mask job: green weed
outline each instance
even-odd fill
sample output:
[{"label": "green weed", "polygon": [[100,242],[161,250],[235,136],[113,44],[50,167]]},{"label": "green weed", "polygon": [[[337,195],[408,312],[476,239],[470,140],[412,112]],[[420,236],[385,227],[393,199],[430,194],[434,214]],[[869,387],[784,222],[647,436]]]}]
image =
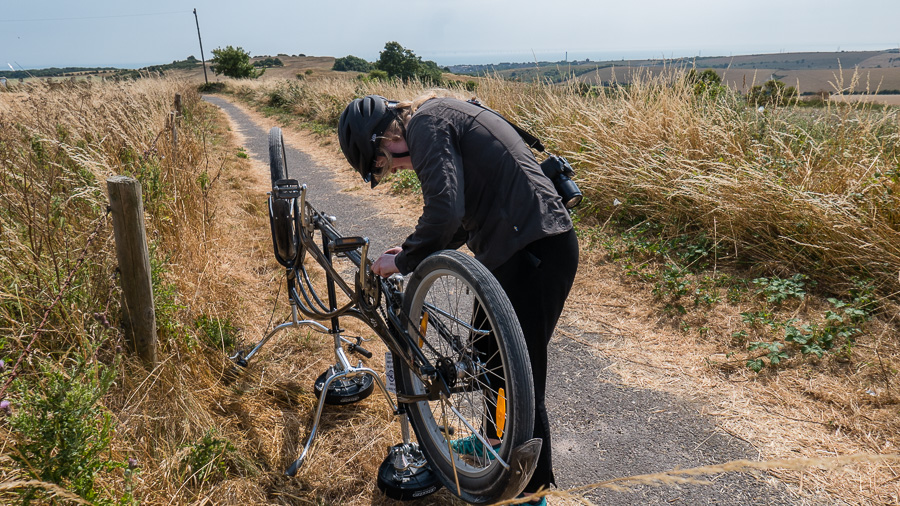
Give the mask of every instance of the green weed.
[{"label": "green weed", "polygon": [[[829,352],[836,350],[845,355],[849,355],[857,337],[863,332],[862,326],[870,318],[875,306],[871,281],[856,281],[848,294],[851,300],[849,302],[834,298],[827,299],[834,309],[826,310],[820,322],[802,322],[794,318],[779,322],[769,310],[750,311],[741,313],[743,321],[759,333],[771,333],[783,328],[783,343],[777,342],[765,343],[753,342],[748,345],[748,351],[754,351],[768,346],[768,365],[774,365],[791,356],[781,347],[785,345],[798,352],[801,356],[814,355],[820,358]],[[756,293],[765,294],[767,302],[778,304],[789,298],[801,298],[805,296],[803,285],[804,278],[800,275],[796,275],[789,280],[769,280],[765,283],[755,283],[764,287]],[[766,366],[766,361],[759,357],[748,361],[747,365],[757,372]],[[732,338],[738,338],[742,341],[746,338],[747,332],[743,330],[732,334]],[[777,344],[778,354],[772,355]]]},{"label": "green weed", "polygon": [[[102,473],[127,466],[111,459],[109,449],[113,431],[113,419],[100,402],[114,380],[115,370],[95,363],[80,362],[65,371],[48,364],[42,364],[40,376],[27,376],[13,383],[16,393],[10,426],[13,430],[14,451],[9,454],[22,470],[33,479],[59,484],[91,502],[107,502],[95,488],[95,479]],[[39,499],[40,490],[32,488],[21,491],[21,498],[25,503]]]},{"label": "green weed", "polygon": [[202,315],[195,320],[195,326],[200,332],[206,343],[213,348],[229,352],[233,350],[237,342],[239,333],[239,329],[235,327],[229,318],[221,318]]},{"label": "green weed", "polygon": [[229,473],[229,463],[234,461],[236,449],[228,440],[217,437],[216,429],[209,429],[197,442],[187,445],[188,451],[181,461],[181,471],[185,480],[196,485],[200,485],[209,482],[217,482],[226,478]]},{"label": "green weed", "polygon": [[178,302],[179,293],[176,285],[166,280],[165,276],[168,270],[169,257],[163,254],[155,242],[149,246],[152,285],[156,315],[157,329],[169,337],[175,337],[181,325],[177,318],[177,312],[185,307]]},{"label": "green weed", "polygon": [[415,172],[411,170],[403,170],[394,174],[390,177],[391,189],[392,193],[421,193],[421,184]]},{"label": "green weed", "polygon": [[749,351],[763,350],[767,353],[764,356],[751,359],[747,361],[747,367],[756,372],[760,372],[766,365],[766,360],[768,360],[768,365],[773,366],[778,364],[789,357],[787,353],[783,351],[784,344],[777,342],[751,342],[748,346]]},{"label": "green weed", "polygon": [[769,278],[758,278],[753,280],[753,284],[761,287],[755,292],[765,296],[767,302],[778,305],[788,299],[793,298],[803,300],[806,295],[806,286],[815,286],[815,282],[810,280],[805,274],[795,274],[791,278],[783,279],[777,277]]}]

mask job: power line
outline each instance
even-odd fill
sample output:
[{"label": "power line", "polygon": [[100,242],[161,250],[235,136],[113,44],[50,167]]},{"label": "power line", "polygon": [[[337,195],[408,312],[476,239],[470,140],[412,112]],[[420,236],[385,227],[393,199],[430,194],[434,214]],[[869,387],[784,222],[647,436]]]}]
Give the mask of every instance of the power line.
[{"label": "power line", "polygon": [[7,19],[9,20],[0,19],[0,23],[21,22],[33,22],[56,21],[81,20],[102,19],[119,18],[156,16],[191,13],[191,11],[172,11],[170,12],[146,13],[97,16],[75,17],[45,18],[17,19]]}]

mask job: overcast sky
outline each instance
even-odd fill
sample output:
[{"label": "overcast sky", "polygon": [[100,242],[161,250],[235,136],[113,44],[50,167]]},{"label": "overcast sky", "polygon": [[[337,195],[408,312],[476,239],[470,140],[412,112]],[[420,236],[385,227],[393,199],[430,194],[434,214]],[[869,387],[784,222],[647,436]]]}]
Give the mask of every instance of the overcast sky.
[{"label": "overcast sky", "polygon": [[386,42],[395,40],[425,59],[442,65],[539,60],[585,59],[595,60],[652,57],[706,56],[803,51],[872,50],[900,47],[900,0],[765,0],[743,1],[715,0],[451,0],[399,0],[391,1],[333,0],[218,0],[131,2],[107,0],[4,0],[0,9],[0,65],[30,68],[54,66],[102,66],[141,67],[200,55],[193,9],[197,8],[205,56],[210,59],[212,49],[226,45],[241,46],[252,55],[300,54],[323,56],[357,55],[373,62]]}]

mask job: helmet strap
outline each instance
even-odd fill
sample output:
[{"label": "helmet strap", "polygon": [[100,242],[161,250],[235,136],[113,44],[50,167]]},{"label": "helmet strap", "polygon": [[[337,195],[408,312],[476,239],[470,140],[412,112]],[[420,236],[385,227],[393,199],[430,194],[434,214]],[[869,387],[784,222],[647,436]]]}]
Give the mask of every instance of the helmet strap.
[{"label": "helmet strap", "polygon": [[387,114],[377,125],[373,132],[373,136],[372,138],[373,142],[377,142],[377,138],[382,137],[384,133],[387,129],[391,122],[396,118],[396,114]]}]

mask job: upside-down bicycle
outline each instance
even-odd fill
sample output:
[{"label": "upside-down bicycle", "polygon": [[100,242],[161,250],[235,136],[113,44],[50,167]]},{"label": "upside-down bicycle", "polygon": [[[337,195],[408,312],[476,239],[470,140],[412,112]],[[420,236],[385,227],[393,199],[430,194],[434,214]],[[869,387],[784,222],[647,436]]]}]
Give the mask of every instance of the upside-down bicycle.
[{"label": "upside-down bicycle", "polygon": [[[396,274],[384,280],[370,270],[368,238],[342,236],[334,226],[335,219],[317,210],[309,203],[307,187],[288,177],[282,131],[277,126],[268,133],[272,191],[267,198],[275,257],[285,269],[292,320],[273,327],[251,351],[230,358],[244,368],[270,338],[282,330],[304,326],[334,337],[335,362],[313,384],[319,399],[311,430],[301,454],[284,473],[295,476],[313,445],[325,404],[345,404],[366,398],[377,387],[400,420],[403,442],[391,448],[379,471],[378,486],[394,499],[408,499],[430,494],[442,484],[453,494],[470,503],[481,504],[515,497],[521,492],[533,472],[542,441],[532,438],[534,410],[532,378],[526,346],[514,310],[496,279],[477,260],[456,251],[442,251],[427,257],[407,278]],[[339,323],[342,317],[357,318],[373,330],[387,346],[386,377],[396,377],[394,388],[370,367],[350,364],[347,351],[371,358],[373,354],[361,346],[362,338],[348,339]],[[412,440],[407,426],[412,425],[416,441]],[[298,320],[298,310],[309,320]],[[323,284],[326,297],[319,296]]]}]

